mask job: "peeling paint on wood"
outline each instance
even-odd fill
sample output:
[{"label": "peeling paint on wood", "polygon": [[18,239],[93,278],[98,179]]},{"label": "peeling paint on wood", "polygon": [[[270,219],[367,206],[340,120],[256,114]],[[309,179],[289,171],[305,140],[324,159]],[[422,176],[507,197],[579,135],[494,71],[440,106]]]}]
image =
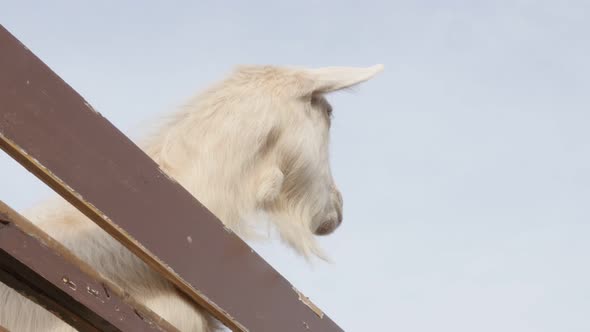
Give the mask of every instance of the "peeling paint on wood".
[{"label": "peeling paint on wood", "polygon": [[[298,299],[313,311],[318,317],[323,318],[324,314],[319,307],[318,307],[307,297],[301,292],[295,288],[293,286],[293,289],[296,293],[298,295]],[[304,322],[306,327],[309,328],[307,324],[307,323]]]}]

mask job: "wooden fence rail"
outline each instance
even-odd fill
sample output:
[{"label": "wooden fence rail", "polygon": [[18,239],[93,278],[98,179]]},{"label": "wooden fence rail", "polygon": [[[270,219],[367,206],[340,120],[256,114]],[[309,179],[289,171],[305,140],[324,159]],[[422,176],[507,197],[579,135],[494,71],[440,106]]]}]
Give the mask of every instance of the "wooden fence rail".
[{"label": "wooden fence rail", "polygon": [[221,222],[180,185],[166,175],[157,164],[108,121],[97,112],[79,95],[4,28],[0,27],[0,147],[125,246],[234,331],[325,331],[343,331],[237,236],[226,229]]},{"label": "wooden fence rail", "polygon": [[0,201],[0,281],[37,303],[80,331],[132,331],[136,332],[147,331],[177,331],[174,327],[146,308],[124,295],[123,291],[98,275],[92,268],[72,255],[68,250]]}]

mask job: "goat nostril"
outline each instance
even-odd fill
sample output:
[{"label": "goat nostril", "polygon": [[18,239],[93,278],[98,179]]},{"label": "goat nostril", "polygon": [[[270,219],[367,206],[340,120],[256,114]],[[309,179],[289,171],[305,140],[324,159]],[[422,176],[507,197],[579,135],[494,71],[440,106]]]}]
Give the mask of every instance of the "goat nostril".
[{"label": "goat nostril", "polygon": [[325,235],[329,234],[335,229],[330,222],[327,222],[322,224],[315,230],[315,234],[318,235]]}]

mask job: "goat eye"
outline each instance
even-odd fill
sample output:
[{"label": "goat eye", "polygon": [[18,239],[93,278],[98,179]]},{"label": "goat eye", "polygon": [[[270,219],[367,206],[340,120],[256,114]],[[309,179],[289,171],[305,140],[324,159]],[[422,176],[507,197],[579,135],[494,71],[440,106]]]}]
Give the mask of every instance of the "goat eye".
[{"label": "goat eye", "polygon": [[328,103],[323,98],[316,96],[312,95],[311,100],[311,104],[314,105],[319,108],[325,110],[325,111],[329,117],[332,117],[332,110],[333,112],[332,106]]}]

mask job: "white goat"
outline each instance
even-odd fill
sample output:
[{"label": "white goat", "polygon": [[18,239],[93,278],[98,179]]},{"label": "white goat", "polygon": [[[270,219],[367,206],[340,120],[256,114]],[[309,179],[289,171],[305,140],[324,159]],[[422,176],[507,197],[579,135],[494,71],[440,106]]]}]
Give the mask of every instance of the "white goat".
[{"label": "white goat", "polygon": [[[144,151],[230,228],[244,239],[249,239],[254,228],[247,220],[260,211],[266,214],[284,241],[304,256],[323,256],[313,236],[329,234],[339,226],[342,220],[342,198],[333,181],[329,161],[328,148],[331,108],[323,96],[327,93],[352,86],[367,80],[382,70],[382,65],[365,68],[333,67],[310,69],[259,66],[240,67],[227,78],[191,100],[150,139],[142,145]],[[198,306],[185,299],[164,279],[61,198],[57,198],[25,213],[30,220],[107,278],[119,285],[139,301],[182,331],[213,331],[219,329],[219,324]],[[4,285],[0,284],[0,324],[15,332],[42,331],[74,331],[68,325]]]}]

